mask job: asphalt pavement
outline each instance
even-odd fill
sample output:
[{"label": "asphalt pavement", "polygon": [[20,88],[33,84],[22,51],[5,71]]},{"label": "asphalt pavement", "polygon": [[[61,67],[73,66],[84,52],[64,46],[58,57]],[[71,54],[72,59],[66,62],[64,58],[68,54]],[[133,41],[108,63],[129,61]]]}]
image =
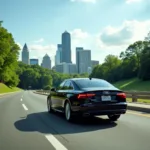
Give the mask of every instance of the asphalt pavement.
[{"label": "asphalt pavement", "polygon": [[118,120],[117,122],[113,123],[108,120],[107,117],[100,117],[88,118],[77,120],[72,123],[67,122],[62,114],[57,113],[53,114],[48,114],[47,109],[46,100],[46,96],[33,93],[32,91],[21,91],[21,92],[4,95],[0,97],[0,150],[60,150],[150,150],[150,114],[143,113],[131,111],[129,111]]}]

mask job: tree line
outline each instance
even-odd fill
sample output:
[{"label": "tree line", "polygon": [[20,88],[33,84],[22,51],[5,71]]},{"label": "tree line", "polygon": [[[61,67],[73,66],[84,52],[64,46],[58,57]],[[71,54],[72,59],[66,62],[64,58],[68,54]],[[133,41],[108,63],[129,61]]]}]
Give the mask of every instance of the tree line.
[{"label": "tree line", "polygon": [[53,85],[53,87],[57,87],[64,79],[73,78],[84,77],[88,77],[88,74],[80,74],[82,75],[76,74],[71,74],[73,75],[59,73],[53,70],[46,69],[38,65],[27,65],[19,61],[17,71],[16,73],[18,74],[20,82],[19,81],[18,87],[25,89],[28,89],[30,85],[31,87],[31,89],[43,89],[47,90],[51,88]]},{"label": "tree line", "polygon": [[150,80],[150,32],[143,41],[138,41],[128,46],[126,50],[121,52],[119,57],[114,55],[109,54],[111,55],[106,56],[104,63],[103,63],[99,65],[95,66],[90,76],[92,77],[101,78],[106,80],[110,82],[114,82],[126,79],[137,77],[142,80]]}]

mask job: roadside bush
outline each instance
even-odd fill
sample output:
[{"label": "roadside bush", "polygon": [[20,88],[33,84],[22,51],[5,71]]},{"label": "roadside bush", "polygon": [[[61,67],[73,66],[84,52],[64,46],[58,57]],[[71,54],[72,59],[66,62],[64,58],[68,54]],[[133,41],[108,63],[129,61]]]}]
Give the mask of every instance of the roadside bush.
[{"label": "roadside bush", "polygon": [[50,87],[52,86],[48,85],[44,87],[43,90],[50,90],[52,88]]}]

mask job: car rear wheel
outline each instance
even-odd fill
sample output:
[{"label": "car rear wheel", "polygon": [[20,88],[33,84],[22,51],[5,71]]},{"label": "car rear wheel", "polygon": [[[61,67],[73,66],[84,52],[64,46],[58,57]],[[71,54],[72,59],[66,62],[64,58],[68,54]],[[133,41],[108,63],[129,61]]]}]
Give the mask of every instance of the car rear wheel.
[{"label": "car rear wheel", "polygon": [[65,117],[67,121],[71,121],[72,117],[71,112],[70,104],[67,102],[65,106]]},{"label": "car rear wheel", "polygon": [[112,121],[117,121],[120,117],[122,115],[108,115],[108,118]]},{"label": "car rear wheel", "polygon": [[49,99],[47,99],[47,104],[48,112],[50,113],[54,112],[53,111],[51,107],[51,100]]}]

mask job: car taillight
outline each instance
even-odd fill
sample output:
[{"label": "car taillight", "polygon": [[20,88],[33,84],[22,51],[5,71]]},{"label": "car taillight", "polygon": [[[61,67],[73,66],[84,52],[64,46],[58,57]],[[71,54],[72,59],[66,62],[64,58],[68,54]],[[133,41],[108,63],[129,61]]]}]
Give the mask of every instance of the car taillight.
[{"label": "car taillight", "polygon": [[118,93],[117,96],[123,99],[127,98],[126,97],[126,94],[124,93]]},{"label": "car taillight", "polygon": [[77,98],[80,99],[90,98],[96,95],[91,93],[87,93],[85,94],[78,94]]}]

